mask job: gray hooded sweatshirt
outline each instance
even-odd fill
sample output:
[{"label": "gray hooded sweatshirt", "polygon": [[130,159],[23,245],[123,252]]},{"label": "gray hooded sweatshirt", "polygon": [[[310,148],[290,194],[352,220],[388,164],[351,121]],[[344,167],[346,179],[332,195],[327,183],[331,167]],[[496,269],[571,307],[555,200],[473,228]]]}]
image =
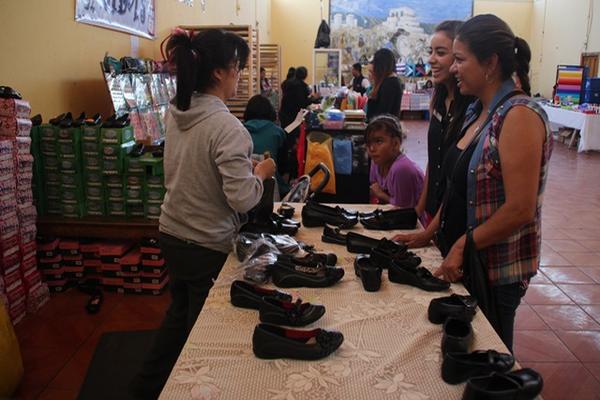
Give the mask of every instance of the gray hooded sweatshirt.
[{"label": "gray hooded sweatshirt", "polygon": [[181,111],[172,104],[166,118],[166,131],[164,161],[166,193],[159,222],[160,231],[180,239],[192,242],[217,251],[228,253],[232,247],[232,240],[240,225],[239,213],[246,213],[258,203],[263,191],[262,182],[254,176],[250,157],[253,150],[251,137],[240,121],[230,113],[226,106],[218,97],[204,94],[196,94],[192,96],[190,108],[186,111]]}]

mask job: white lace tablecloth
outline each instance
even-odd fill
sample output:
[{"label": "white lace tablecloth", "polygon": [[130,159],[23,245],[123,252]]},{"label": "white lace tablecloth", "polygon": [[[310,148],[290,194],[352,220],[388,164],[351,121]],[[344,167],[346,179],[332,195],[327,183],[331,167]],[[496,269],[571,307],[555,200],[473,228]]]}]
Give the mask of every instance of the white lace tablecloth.
[{"label": "white lace tablecloth", "polygon": [[[431,324],[427,318],[427,309],[431,299],[453,293],[467,293],[462,285],[453,284],[450,291],[429,293],[409,286],[390,283],[384,270],[380,291],[372,293],[364,291],[360,280],[355,277],[353,266],[354,255],[347,252],[345,247],[321,242],[322,228],[301,228],[295,238],[316,245],[317,250],[336,253],[340,264],[345,270],[345,277],[331,288],[301,288],[288,290],[294,297],[299,296],[305,301],[323,304],[326,308],[326,314],[313,324],[299,329],[313,329],[317,327],[339,330],[344,334],[344,343],[335,353],[324,359],[315,361],[301,361],[288,359],[262,360],[255,357],[252,351],[252,336],[254,328],[259,322],[258,311],[236,308],[229,303],[230,282],[240,277],[239,263],[234,255],[230,256],[215,284],[161,395],[161,399],[263,399],[269,400],[338,399],[392,399],[413,400],[436,399],[460,399],[465,385],[449,385],[443,382],[440,374],[442,358],[441,353],[442,326]],[[502,352],[508,351],[482,314],[478,311],[473,322],[474,338],[472,349],[495,349]],[[435,247],[415,250],[423,260],[422,265],[433,271],[441,262],[441,256]],[[393,232],[363,231],[373,237],[391,236]],[[344,207],[360,210],[371,210],[373,205],[348,206]],[[294,218],[301,219],[298,210]],[[359,224],[355,231],[363,232]]]}]

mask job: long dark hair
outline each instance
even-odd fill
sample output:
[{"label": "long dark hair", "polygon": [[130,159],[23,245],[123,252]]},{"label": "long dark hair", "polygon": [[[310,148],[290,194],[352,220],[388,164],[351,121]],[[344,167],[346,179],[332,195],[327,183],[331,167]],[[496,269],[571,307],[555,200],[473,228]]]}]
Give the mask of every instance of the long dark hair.
[{"label": "long dark hair", "polygon": [[497,54],[501,68],[502,80],[510,79],[515,72],[520,80],[521,88],[527,95],[530,95],[531,88],[528,74],[530,69],[531,51],[528,44],[524,39],[516,37],[506,22],[494,15],[490,14],[482,14],[474,17],[465,22],[458,32],[457,39],[466,44],[480,62],[486,60],[494,54]]},{"label": "long dark hair", "polygon": [[178,29],[166,39],[166,50],[163,54],[168,62],[171,70],[177,75],[177,90],[175,101],[177,108],[183,111],[188,110],[190,106],[191,97],[194,92],[204,92],[216,83],[213,74],[215,70],[220,68],[224,69],[232,67],[245,68],[249,53],[249,48],[246,42],[238,35],[218,29],[211,29],[197,33]]},{"label": "long dark hair", "polygon": [[[459,136],[463,124],[466,111],[469,105],[474,99],[474,97],[462,95],[457,86],[456,78],[452,76],[453,82],[453,101],[449,110],[447,110],[452,117],[447,127],[445,134],[444,141],[449,142],[453,142]],[[446,20],[437,25],[434,31],[435,33],[442,32],[453,41],[456,37],[458,31],[463,24],[463,21],[453,20]],[[435,86],[433,96],[431,102],[431,111],[442,107],[448,96],[448,89],[446,85],[437,83]],[[431,116],[433,119],[433,112]]]},{"label": "long dark hair", "polygon": [[373,66],[374,83],[373,88],[371,95],[372,98],[376,98],[380,86],[383,80],[391,74],[395,72],[396,61],[395,57],[392,51],[386,48],[383,48],[376,51],[371,62],[370,62]]},{"label": "long dark hair", "polygon": [[274,107],[268,99],[262,95],[259,94],[254,96],[249,100],[244,113],[244,121],[249,121],[255,119],[267,120],[271,121],[275,121],[277,117]]}]

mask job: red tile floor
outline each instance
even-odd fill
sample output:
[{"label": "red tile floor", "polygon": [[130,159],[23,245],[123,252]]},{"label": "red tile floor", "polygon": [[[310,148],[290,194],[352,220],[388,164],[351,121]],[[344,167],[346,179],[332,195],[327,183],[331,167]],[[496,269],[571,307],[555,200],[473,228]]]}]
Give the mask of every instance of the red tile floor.
[{"label": "red tile floor", "polygon": [[[543,228],[542,265],[518,310],[515,331],[515,354],[521,365],[534,368],[543,374],[545,382],[543,395],[545,399],[600,399],[600,212],[600,153],[580,154],[562,144],[556,144],[551,162],[543,213]],[[25,376],[17,395],[18,399],[72,399],[76,398],[99,337],[107,331],[152,329],[158,326],[169,301],[168,296],[128,296],[107,293],[100,313],[91,317],[84,312],[87,296],[74,290],[65,293],[54,295],[48,304],[36,315],[28,317],[16,327],[25,364]],[[426,161],[426,123],[421,121],[405,121],[409,136],[404,144],[408,155],[422,167]]]}]

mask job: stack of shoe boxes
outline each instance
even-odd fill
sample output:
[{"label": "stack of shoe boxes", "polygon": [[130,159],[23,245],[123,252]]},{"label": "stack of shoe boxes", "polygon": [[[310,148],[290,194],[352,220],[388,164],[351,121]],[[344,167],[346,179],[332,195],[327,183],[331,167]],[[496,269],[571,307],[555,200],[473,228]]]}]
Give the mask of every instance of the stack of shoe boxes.
[{"label": "stack of shoe boxes", "polygon": [[85,185],[85,195],[86,199],[85,206],[85,215],[92,216],[106,216],[106,202],[103,181],[103,175],[102,171],[103,165],[102,161],[100,135],[100,123],[93,123],[82,126],[82,139],[81,143],[82,149],[83,166]]},{"label": "stack of shoe boxes", "polygon": [[121,272],[122,270],[120,262],[121,258],[126,254],[133,244],[130,242],[124,242],[120,243],[108,243],[100,245],[100,256],[102,264],[102,275],[101,282],[105,290],[116,292],[124,292],[123,288],[124,284],[123,278]]},{"label": "stack of shoe boxes", "polygon": [[142,269],[141,273],[142,291],[143,293],[156,295],[162,293],[169,281],[166,264],[158,244],[158,241],[154,239],[146,239],[142,241],[141,254],[141,259]]},{"label": "stack of shoe boxes", "polygon": [[84,275],[83,255],[82,255],[80,242],[77,240],[61,240],[59,244],[59,248],[62,259],[61,264],[64,272],[64,276],[70,286],[83,279]]},{"label": "stack of shoe boxes", "polygon": [[34,116],[31,133],[31,153],[34,159],[33,168],[33,176],[32,187],[34,203],[39,215],[46,215],[44,189],[44,170],[42,161],[41,144],[41,132],[40,128],[41,122],[41,116]]},{"label": "stack of shoe boxes", "polygon": [[40,140],[39,145],[41,156],[41,162],[43,173],[42,181],[44,186],[43,189],[44,196],[42,208],[49,214],[54,215],[62,215],[61,192],[61,176],[59,170],[60,163],[58,151],[57,131],[57,127],[51,124],[42,124],[39,128],[39,136]]},{"label": "stack of shoe boxes", "polygon": [[136,247],[130,251],[120,259],[121,269],[121,276],[123,280],[123,288],[125,293],[140,294],[142,293],[142,282],[140,272],[141,256],[140,249]]},{"label": "stack of shoe boxes", "polygon": [[36,221],[37,213],[33,201],[32,183],[34,158],[31,153],[31,139],[30,135],[32,124],[29,119],[30,107],[27,102],[18,98],[0,98],[0,301],[6,302],[11,320],[15,323],[21,320],[27,311],[35,313],[48,299],[48,287],[41,283],[41,275],[37,268],[35,239],[36,235]]},{"label": "stack of shoe boxes", "polygon": [[100,130],[100,136],[103,166],[102,170],[105,177],[105,185],[104,189],[107,196],[107,215],[112,216],[124,217],[127,215],[126,200],[125,178],[123,174],[124,170],[124,160],[129,148],[135,145],[133,130],[130,124],[120,127],[113,127],[106,123]]},{"label": "stack of shoe boxes", "polygon": [[62,264],[62,256],[59,247],[60,240],[56,238],[44,238],[38,237],[37,244],[37,253],[39,264],[44,280],[51,292],[63,292],[67,287],[67,280],[64,274],[64,268]]},{"label": "stack of shoe boxes", "polygon": [[[147,218],[152,219],[158,219],[160,216],[160,210],[165,194],[163,169],[153,168],[151,170],[156,175],[149,175],[146,177],[145,192],[145,213]],[[162,167],[162,163],[158,165]]]},{"label": "stack of shoe boxes", "polygon": [[140,158],[132,157],[126,157],[126,172],[124,178],[126,200],[127,216],[132,217],[144,217],[145,215],[144,201],[146,197],[146,169],[144,164],[140,162]]},{"label": "stack of shoe boxes", "polygon": [[102,264],[99,252],[100,250],[100,243],[93,241],[82,241],[80,247],[81,252],[83,257],[84,275],[87,283],[99,285],[101,284],[102,272]]},{"label": "stack of shoe boxes", "polygon": [[61,183],[61,205],[62,215],[66,217],[79,217],[83,216],[84,206],[84,197],[81,145],[81,125],[71,124],[69,127],[67,122],[66,124],[59,124],[56,135],[58,142],[57,144],[60,162],[59,167]]}]

